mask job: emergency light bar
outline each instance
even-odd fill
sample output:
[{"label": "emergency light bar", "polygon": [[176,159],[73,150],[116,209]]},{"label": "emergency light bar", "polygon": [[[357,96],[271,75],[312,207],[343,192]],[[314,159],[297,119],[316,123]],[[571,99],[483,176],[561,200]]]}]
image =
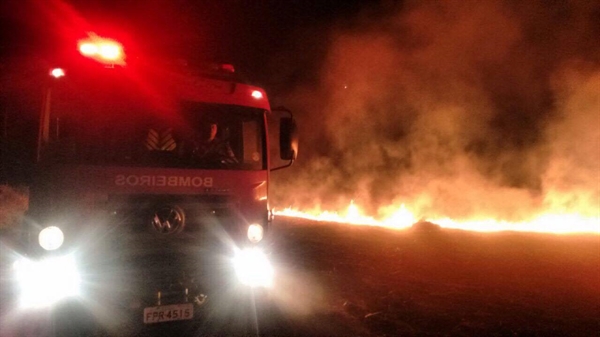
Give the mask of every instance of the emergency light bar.
[{"label": "emergency light bar", "polygon": [[102,63],[124,65],[124,57],[123,46],[119,43],[111,39],[107,39],[98,37],[91,38],[80,40],[78,44],[78,48],[81,54],[94,59]]}]

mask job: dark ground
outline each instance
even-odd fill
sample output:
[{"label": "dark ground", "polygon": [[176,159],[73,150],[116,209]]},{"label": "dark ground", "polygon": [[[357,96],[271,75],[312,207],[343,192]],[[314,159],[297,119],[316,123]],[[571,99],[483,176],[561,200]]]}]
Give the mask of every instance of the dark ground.
[{"label": "dark ground", "polygon": [[[441,229],[425,224],[403,231],[361,226],[316,223],[303,220],[278,217],[271,238],[272,257],[278,269],[277,286],[272,296],[279,313],[265,318],[268,328],[264,332],[268,334],[287,336],[559,336],[600,336],[600,235],[570,236],[543,234],[513,233],[488,234]],[[7,329],[1,329],[2,337],[12,335]]]},{"label": "dark ground", "polygon": [[314,334],[414,336],[600,336],[600,237],[596,235],[586,236],[568,236],[521,233],[480,233],[441,229],[423,223],[410,230],[398,231],[371,227],[309,223],[303,220],[279,218],[274,237],[286,267],[301,275],[295,282],[301,283],[304,276],[316,289],[297,287],[291,289],[302,289],[291,297],[313,300],[342,321],[331,320],[325,327],[314,323]]}]

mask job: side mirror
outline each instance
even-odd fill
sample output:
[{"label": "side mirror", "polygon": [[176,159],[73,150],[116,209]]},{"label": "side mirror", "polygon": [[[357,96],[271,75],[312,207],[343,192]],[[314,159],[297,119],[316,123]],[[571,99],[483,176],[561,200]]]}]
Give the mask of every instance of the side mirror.
[{"label": "side mirror", "polygon": [[285,117],[280,119],[280,155],[281,159],[294,161],[296,159],[298,151],[298,139],[297,126],[295,120],[291,117]]},{"label": "side mirror", "polygon": [[275,171],[281,169],[291,166],[297,158],[298,150],[298,135],[297,126],[292,114],[291,111],[283,107],[279,107],[272,110],[274,112],[286,114],[287,116],[280,117],[279,128],[279,137],[280,159],[289,161],[289,163],[279,167],[271,168],[271,171]]}]

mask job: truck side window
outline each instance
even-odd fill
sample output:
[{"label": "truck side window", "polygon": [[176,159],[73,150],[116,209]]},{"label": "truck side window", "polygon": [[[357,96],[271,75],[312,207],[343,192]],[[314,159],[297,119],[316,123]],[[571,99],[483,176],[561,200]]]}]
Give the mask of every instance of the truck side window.
[{"label": "truck side window", "polygon": [[262,157],[261,152],[262,147],[260,133],[260,127],[257,121],[253,120],[249,121],[244,121],[242,125],[243,143],[243,158],[244,166],[250,169],[260,169],[262,165],[261,161]]}]

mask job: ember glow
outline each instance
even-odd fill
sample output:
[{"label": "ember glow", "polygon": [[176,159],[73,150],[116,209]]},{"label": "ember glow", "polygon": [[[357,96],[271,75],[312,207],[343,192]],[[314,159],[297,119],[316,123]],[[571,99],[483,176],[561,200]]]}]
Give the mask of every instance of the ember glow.
[{"label": "ember glow", "polygon": [[[484,232],[517,231],[524,232],[539,232],[560,234],[583,233],[589,233],[600,234],[600,216],[585,216],[574,213],[547,213],[538,215],[526,221],[513,222],[499,219],[486,218],[458,220],[449,218],[435,218],[419,217],[417,212],[411,210],[403,204],[388,214],[376,219],[376,218],[363,214],[360,207],[351,202],[345,211],[324,211],[317,209],[302,211],[290,208],[274,212],[281,216],[302,218],[316,221],[342,223],[357,225],[377,226],[396,229],[404,229],[409,228],[415,223],[424,221],[436,224],[444,228],[448,228]],[[395,207],[386,207],[387,211]]]}]

